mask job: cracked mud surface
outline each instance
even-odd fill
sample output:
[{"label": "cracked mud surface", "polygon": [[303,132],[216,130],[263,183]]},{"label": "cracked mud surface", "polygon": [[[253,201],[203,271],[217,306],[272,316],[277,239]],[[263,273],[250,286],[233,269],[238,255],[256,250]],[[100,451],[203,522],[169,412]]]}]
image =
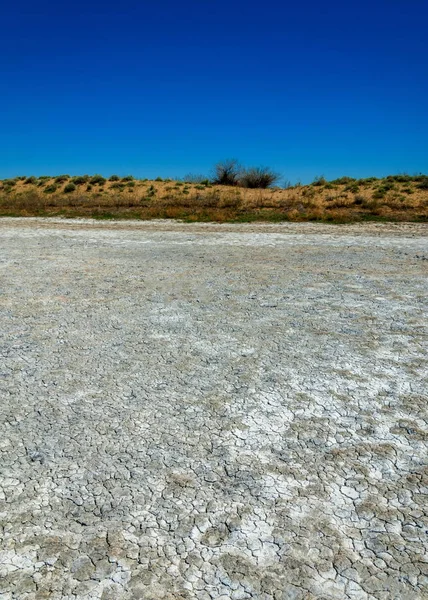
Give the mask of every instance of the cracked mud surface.
[{"label": "cracked mud surface", "polygon": [[0,599],[204,600],[419,599],[428,598],[427,337],[428,227],[420,225],[331,227],[311,225],[188,225],[173,223],[110,223],[0,219],[0,467]]}]

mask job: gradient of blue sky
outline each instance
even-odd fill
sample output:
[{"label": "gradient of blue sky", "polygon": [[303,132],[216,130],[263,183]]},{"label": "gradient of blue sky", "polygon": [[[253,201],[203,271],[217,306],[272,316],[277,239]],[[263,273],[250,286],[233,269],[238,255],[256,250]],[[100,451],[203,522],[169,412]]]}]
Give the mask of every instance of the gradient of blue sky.
[{"label": "gradient of blue sky", "polygon": [[131,173],[140,177],[181,176],[188,172],[206,172],[217,159],[236,156],[245,164],[267,164],[284,173],[287,179],[305,182],[320,174],[330,178],[342,175],[365,176],[405,172],[428,172],[428,2],[424,0],[376,0],[315,2],[195,0],[146,2],[138,0],[73,2],[4,0],[0,42],[0,178],[24,174]]}]

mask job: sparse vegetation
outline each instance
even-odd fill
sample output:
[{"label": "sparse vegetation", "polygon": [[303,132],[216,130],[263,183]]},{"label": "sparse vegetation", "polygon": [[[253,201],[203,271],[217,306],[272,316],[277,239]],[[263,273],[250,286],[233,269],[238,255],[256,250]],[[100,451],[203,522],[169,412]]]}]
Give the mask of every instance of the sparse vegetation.
[{"label": "sparse vegetation", "polygon": [[[90,175],[75,176],[64,181],[63,176],[21,177],[0,181],[0,215],[53,215],[122,218],[178,218],[193,221],[203,220],[248,222],[258,220],[269,220],[345,222],[363,220],[405,220],[428,221],[428,175],[394,175],[380,179],[374,178],[358,179],[344,177],[329,182],[320,177],[313,184],[276,187],[277,175],[269,169],[257,168],[244,169],[233,160],[221,163],[217,173],[221,181],[228,181],[231,185],[214,183],[201,176],[186,176],[186,182],[169,180],[157,181],[137,180],[131,175],[121,179],[117,176],[111,176],[108,181],[101,175]],[[260,179],[267,174],[267,179]]]}]

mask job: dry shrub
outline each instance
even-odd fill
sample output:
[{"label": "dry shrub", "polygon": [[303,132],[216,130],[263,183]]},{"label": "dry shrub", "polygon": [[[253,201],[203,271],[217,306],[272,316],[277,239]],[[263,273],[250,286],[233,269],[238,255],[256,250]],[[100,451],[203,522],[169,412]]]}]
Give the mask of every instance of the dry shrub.
[{"label": "dry shrub", "polygon": [[195,197],[195,204],[202,207],[209,208],[215,208],[219,206],[220,194],[218,190],[213,190],[203,194],[198,192]]},{"label": "dry shrub", "polygon": [[251,190],[251,192],[247,192],[248,195],[245,198],[245,203],[244,201],[245,208],[255,208],[259,209],[266,208],[281,208],[281,198],[276,198],[271,194],[270,194],[265,191],[255,191]]},{"label": "dry shrub", "polygon": [[330,203],[328,207],[329,209],[342,208],[349,207],[353,205],[354,203],[354,199],[350,199],[347,195],[339,195]]},{"label": "dry shrub", "polygon": [[257,188],[265,189],[270,187],[280,180],[281,176],[267,167],[254,167],[242,170],[239,176],[239,185],[248,188],[256,189]]},{"label": "dry shrub", "polygon": [[373,199],[368,200],[365,205],[364,208],[368,210],[370,214],[379,215],[380,215],[382,211],[382,207],[380,202],[376,199],[371,198]]},{"label": "dry shrub", "polygon": [[289,220],[294,221],[296,221],[301,220],[302,212],[301,208],[304,208],[302,207],[296,206],[292,208],[292,209],[288,211],[287,215]]},{"label": "dry shrub", "polygon": [[301,198],[297,204],[297,206],[299,210],[316,208],[317,207],[317,203],[312,199],[305,198]]},{"label": "dry shrub", "polygon": [[304,187],[302,191],[302,196],[306,198],[313,198],[315,197],[317,193],[315,189],[312,187]]},{"label": "dry shrub", "polygon": [[195,202],[190,196],[185,195],[181,196],[182,195],[173,196],[168,194],[156,200],[156,205],[164,207],[190,208],[190,207],[194,206]]},{"label": "dry shrub", "polygon": [[225,194],[219,199],[218,203],[218,207],[221,208],[237,209],[241,204],[241,199],[239,193],[235,193],[231,193]]},{"label": "dry shrub", "polygon": [[15,194],[9,201],[15,208],[31,212],[32,211],[39,211],[43,210],[45,199],[35,190],[31,190]]},{"label": "dry shrub", "polygon": [[242,168],[239,163],[236,159],[227,159],[216,164],[214,168],[214,175],[212,179],[214,185],[219,185],[234,186],[238,185],[240,175]]},{"label": "dry shrub", "polygon": [[301,202],[301,196],[295,193],[291,193],[291,194],[284,195],[280,197],[277,201],[277,206],[280,208],[285,207],[289,207],[294,206]]}]

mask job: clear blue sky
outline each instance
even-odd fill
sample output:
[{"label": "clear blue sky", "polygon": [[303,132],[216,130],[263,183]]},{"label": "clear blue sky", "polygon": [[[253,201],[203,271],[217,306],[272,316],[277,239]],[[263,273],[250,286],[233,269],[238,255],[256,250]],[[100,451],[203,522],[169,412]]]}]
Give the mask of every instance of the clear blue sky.
[{"label": "clear blue sky", "polygon": [[244,164],[270,165],[290,180],[306,182],[318,175],[378,176],[401,172],[428,172],[428,0],[293,1],[189,0],[54,1],[3,1],[0,46],[0,177],[66,173],[132,174],[143,177],[170,176],[207,172],[218,159],[237,156]]}]

